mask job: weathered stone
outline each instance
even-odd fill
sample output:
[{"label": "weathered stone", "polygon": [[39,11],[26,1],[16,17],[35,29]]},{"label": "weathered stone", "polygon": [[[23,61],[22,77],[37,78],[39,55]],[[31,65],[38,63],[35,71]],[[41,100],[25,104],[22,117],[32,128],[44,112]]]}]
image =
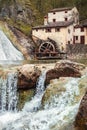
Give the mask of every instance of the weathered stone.
[{"label": "weathered stone", "polygon": [[18,78],[18,89],[25,89],[34,88],[36,86],[37,80],[39,77],[41,73],[41,72],[37,67],[28,65],[27,63],[26,65],[24,65],[18,68],[18,73],[19,71]]},{"label": "weathered stone", "polygon": [[84,69],[85,69],[85,65],[80,63],[69,61],[71,60],[62,60],[56,63],[54,68],[58,68],[56,69],[61,68],[70,67],[76,69],[76,70],[80,70],[80,71]]},{"label": "weathered stone", "polygon": [[72,62],[67,60],[63,60],[61,61],[56,63],[55,67],[54,68],[54,69],[49,70],[46,75],[46,84],[49,84],[50,82],[50,80],[55,79],[61,77],[81,77],[80,69],[81,70],[85,68],[85,66],[84,65],[76,63],[77,62]]},{"label": "weathered stone", "polygon": [[87,130],[87,91],[83,98],[80,105],[79,110],[75,119],[75,124],[76,130]]},{"label": "weathered stone", "polygon": [[60,78],[62,79],[57,79],[51,80],[51,82],[50,83],[46,89],[42,99],[42,105],[44,108],[45,104],[52,102],[51,101],[51,97],[55,96],[55,95],[59,96],[57,95],[61,95],[61,93],[66,91],[65,87],[63,86],[67,83],[68,79],[66,78]]},{"label": "weathered stone", "polygon": [[34,98],[35,90],[36,89],[30,89],[28,90],[19,90],[19,95],[18,106],[17,104],[18,110],[24,109],[23,108],[25,103],[30,101],[32,98],[33,96]]}]

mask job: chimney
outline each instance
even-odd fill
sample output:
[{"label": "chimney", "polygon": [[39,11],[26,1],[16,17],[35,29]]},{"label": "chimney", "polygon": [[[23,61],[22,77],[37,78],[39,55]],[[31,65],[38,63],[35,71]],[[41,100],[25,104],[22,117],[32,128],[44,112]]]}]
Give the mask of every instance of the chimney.
[{"label": "chimney", "polygon": [[44,16],[44,25],[47,25],[48,23],[48,16]]}]

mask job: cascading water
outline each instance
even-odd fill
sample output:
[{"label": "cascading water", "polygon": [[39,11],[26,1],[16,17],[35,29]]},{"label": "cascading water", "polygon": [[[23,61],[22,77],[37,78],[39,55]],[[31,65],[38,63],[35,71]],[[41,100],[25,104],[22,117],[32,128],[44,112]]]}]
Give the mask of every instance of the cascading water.
[{"label": "cascading water", "polygon": [[64,110],[65,107],[67,107],[67,105],[73,105],[71,104],[75,102],[74,97],[79,95],[78,80],[80,79],[71,78],[69,82],[65,85],[66,91],[67,92],[63,92],[59,97],[58,95],[52,96],[50,104],[49,103],[45,105],[44,109],[54,108],[55,107],[59,108],[58,112],[59,110],[59,112],[63,110]]},{"label": "cascading water", "polygon": [[11,61],[12,59],[12,61],[17,60],[23,60],[24,59],[22,53],[17,50],[12,44],[10,41],[3,32],[3,31],[0,30],[0,60],[5,61],[3,60],[7,60]]},{"label": "cascading water", "polygon": [[17,105],[17,73],[13,73],[15,72],[11,73],[8,73],[6,79],[0,78],[0,111],[4,111],[8,110],[9,111],[14,111],[12,110],[16,111]]},{"label": "cascading water", "polygon": [[[72,123],[74,120],[74,118],[77,112],[79,105],[79,101],[78,103],[75,99],[75,96],[79,96],[80,92],[78,84],[78,81],[81,79],[70,78],[68,82],[65,86],[66,90],[67,91],[62,92],[62,93],[60,96],[58,95],[53,96],[50,104],[48,102],[45,106],[44,109],[39,110],[40,105],[44,90],[44,87],[45,73],[43,73],[39,80],[39,84],[37,86],[37,90],[36,94],[32,100],[24,106],[23,110],[20,112],[14,113],[16,114],[11,113],[3,115],[0,116],[0,123],[2,127],[2,129],[0,130],[62,130],[61,127],[66,123],[71,121]],[[7,121],[6,118],[6,117],[9,117]],[[37,106],[39,106],[38,108],[37,110]],[[35,107],[36,109],[33,108]],[[32,104],[33,102],[33,106]]]},{"label": "cascading water", "polygon": [[29,112],[33,111],[37,111],[39,108],[41,104],[41,100],[43,95],[43,93],[45,89],[44,83],[45,83],[46,76],[46,72],[45,70],[39,78],[36,86],[36,94],[35,95],[29,103],[26,103],[23,109],[25,111],[29,111],[27,112],[31,111]]}]

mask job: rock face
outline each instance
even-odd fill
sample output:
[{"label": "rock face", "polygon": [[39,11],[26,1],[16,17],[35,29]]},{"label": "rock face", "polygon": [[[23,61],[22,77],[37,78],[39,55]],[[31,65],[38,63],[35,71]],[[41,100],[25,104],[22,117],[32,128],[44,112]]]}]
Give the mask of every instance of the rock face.
[{"label": "rock face", "polygon": [[49,84],[50,82],[50,80],[55,79],[61,77],[81,77],[80,69],[81,70],[85,68],[85,66],[84,65],[73,62],[66,60],[62,60],[58,62],[57,62],[54,68],[55,69],[52,69],[47,72],[46,79],[46,84]]},{"label": "rock face", "polygon": [[[7,25],[8,31],[9,32],[10,30],[11,35],[12,35],[14,36],[10,38],[12,42],[14,45],[15,46],[21,51],[25,58],[25,59],[29,60],[34,57],[33,51],[34,53],[34,44],[31,38],[23,34],[24,33],[20,31],[22,30],[18,30],[17,28],[10,26]],[[14,39],[15,37],[15,41],[13,41]]]},{"label": "rock face", "polygon": [[10,2],[6,1],[8,2],[2,2],[1,15],[3,17],[15,18],[14,19],[15,21],[19,20],[23,21],[27,23],[31,23],[30,24],[33,22],[34,18],[33,13],[31,8],[28,7],[31,7],[30,3],[31,5],[30,1],[24,0],[25,1],[21,0],[23,1],[17,0],[12,1],[14,2],[8,1]]},{"label": "rock face", "polygon": [[87,130],[87,91],[83,98],[80,105],[79,110],[76,117],[75,122],[75,124],[76,130]]},{"label": "rock face", "polygon": [[22,65],[24,66],[18,68],[18,73],[19,71],[18,78],[18,89],[27,89],[34,88],[41,73],[41,72],[37,67],[28,65],[27,63],[26,65]]}]

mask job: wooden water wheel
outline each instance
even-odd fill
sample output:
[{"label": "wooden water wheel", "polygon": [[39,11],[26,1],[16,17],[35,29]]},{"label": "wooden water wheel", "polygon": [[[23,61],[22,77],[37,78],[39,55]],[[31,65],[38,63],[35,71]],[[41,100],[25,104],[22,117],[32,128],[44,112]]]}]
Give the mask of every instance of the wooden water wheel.
[{"label": "wooden water wheel", "polygon": [[53,53],[55,52],[55,46],[50,42],[46,42],[42,43],[39,47],[39,53],[43,54],[45,56],[49,56]]},{"label": "wooden water wheel", "polygon": [[47,40],[49,41],[42,41],[42,43],[40,43],[40,44],[36,50],[35,54],[35,58],[40,59],[50,59],[63,58],[64,53],[61,53],[60,50],[59,50],[57,45],[56,42],[50,39]]}]

